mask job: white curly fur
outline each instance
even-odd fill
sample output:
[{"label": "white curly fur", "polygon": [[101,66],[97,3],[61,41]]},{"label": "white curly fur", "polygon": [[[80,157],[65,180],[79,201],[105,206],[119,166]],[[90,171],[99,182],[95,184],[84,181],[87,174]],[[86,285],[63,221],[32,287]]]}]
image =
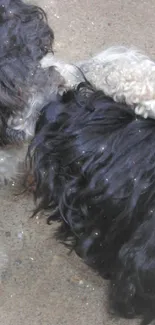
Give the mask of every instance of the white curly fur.
[{"label": "white curly fur", "polygon": [[141,115],[146,118],[149,117],[155,118],[155,62],[138,50],[120,46],[118,47],[112,47],[95,56],[89,60],[77,63],[76,66],[64,63],[55,59],[51,54],[49,54],[41,60],[41,65],[44,69],[50,66],[55,65],[60,73],[65,79],[68,87],[72,87],[78,83],[82,77],[76,67],[77,66],[82,70],[88,80],[94,84],[98,88],[102,89],[106,95],[112,96],[114,100],[120,102],[125,102],[135,108],[137,114]]}]

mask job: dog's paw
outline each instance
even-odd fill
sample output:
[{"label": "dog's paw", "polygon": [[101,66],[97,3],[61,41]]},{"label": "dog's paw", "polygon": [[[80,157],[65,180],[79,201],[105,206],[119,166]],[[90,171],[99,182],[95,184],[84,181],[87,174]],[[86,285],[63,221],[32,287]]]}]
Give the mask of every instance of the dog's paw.
[{"label": "dog's paw", "polygon": [[155,119],[155,100],[147,100],[149,101],[145,101],[136,106],[135,111],[136,114],[139,115],[140,115],[145,118],[151,118]]}]

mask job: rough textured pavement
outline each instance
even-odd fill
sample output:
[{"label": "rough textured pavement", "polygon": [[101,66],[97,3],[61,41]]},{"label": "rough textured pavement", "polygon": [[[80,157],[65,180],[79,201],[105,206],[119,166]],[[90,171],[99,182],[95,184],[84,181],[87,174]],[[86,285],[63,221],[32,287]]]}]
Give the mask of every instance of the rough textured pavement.
[{"label": "rough textured pavement", "polygon": [[[95,274],[74,254],[68,255],[68,250],[53,237],[57,226],[55,222],[51,227],[46,225],[44,218],[29,219],[33,206],[31,196],[17,195],[18,187],[14,184],[1,188],[0,192],[1,204],[0,233],[0,325],[99,325],[124,325],[138,324],[137,321],[116,320],[108,315],[107,308],[107,282],[102,280]],[[154,39],[155,19],[155,4],[154,0],[141,1],[131,0],[51,0],[39,0],[34,2],[42,6],[47,12],[50,24],[55,31],[55,46],[56,54],[66,59],[72,60],[87,57],[110,45],[119,44],[135,45],[145,50],[150,54],[155,56],[155,43]]]}]

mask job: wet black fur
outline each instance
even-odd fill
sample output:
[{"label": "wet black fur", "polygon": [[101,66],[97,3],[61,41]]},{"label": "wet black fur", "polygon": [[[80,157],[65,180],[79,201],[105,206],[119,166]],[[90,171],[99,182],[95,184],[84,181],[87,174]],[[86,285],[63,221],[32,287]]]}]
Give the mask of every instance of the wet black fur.
[{"label": "wet black fur", "polygon": [[30,147],[29,152],[31,167],[34,173],[36,181],[36,187],[35,198],[39,200],[38,209],[51,208],[51,220],[54,215],[52,209],[57,208],[55,216],[59,217],[71,231],[76,241],[76,250],[85,261],[97,269],[100,274],[111,279],[111,288],[110,301],[117,312],[122,316],[129,317],[140,315],[150,320],[154,315],[155,293],[155,152],[155,121],[150,119],[144,119],[135,115],[133,111],[125,105],[116,103],[101,92],[94,89],[89,84],[81,85],[75,90],[69,92],[44,108],[37,123],[36,135]]}]

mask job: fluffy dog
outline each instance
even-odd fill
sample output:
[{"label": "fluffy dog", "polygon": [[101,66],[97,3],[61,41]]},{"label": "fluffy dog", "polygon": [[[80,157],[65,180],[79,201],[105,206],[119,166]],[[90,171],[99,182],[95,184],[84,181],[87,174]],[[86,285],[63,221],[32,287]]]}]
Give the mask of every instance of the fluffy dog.
[{"label": "fluffy dog", "polygon": [[[16,173],[18,164],[21,159],[21,147],[18,148],[19,143],[22,144],[31,134],[34,127],[33,125],[36,121],[36,109],[39,109],[39,98],[36,105],[34,105],[34,94],[39,93],[41,98],[43,82],[48,79],[49,71],[40,76],[40,71],[39,62],[41,58],[52,50],[54,37],[53,32],[47,23],[45,14],[41,8],[26,4],[19,0],[0,0],[0,35],[1,39],[0,56],[0,143],[1,147],[0,152],[0,178],[1,182],[5,178],[10,178]],[[7,147],[5,146],[14,143],[15,147],[11,146]],[[46,98],[47,101],[47,93]]]},{"label": "fluffy dog", "polygon": [[[137,51],[123,47],[111,48],[94,57],[83,62],[78,62],[74,65],[67,64],[56,59],[53,55],[53,46],[54,34],[47,22],[45,13],[41,8],[25,3],[20,0],[0,0],[0,33],[1,37],[0,62],[0,134],[1,138],[0,163],[0,181],[14,177],[16,175],[19,162],[22,161],[25,155],[21,148],[25,142],[31,138],[34,134],[35,124],[39,113],[42,108],[55,97],[57,93],[61,93],[85,80],[84,76],[98,88],[103,90],[105,94],[112,97],[115,101],[128,103],[140,115],[155,117],[154,100],[155,85],[154,78],[155,64],[149,58]],[[8,144],[11,144],[8,149]]]},{"label": "fluffy dog", "polygon": [[154,163],[155,159],[154,143],[155,139],[155,121],[151,119],[145,119],[137,115],[126,104],[118,104],[99,90],[95,89],[88,83],[79,85],[76,89],[58,97],[43,109],[37,123],[36,134],[29,149],[29,154],[31,170],[34,175],[36,183],[35,198],[38,202],[37,212],[42,209],[50,209],[50,216],[48,222],[58,217],[64,223],[66,230],[71,232],[74,237],[74,246],[78,254],[89,264],[96,269],[103,276],[111,279],[112,287],[111,297],[116,311],[126,317],[133,317],[137,315],[154,317],[155,291],[154,287],[155,277],[155,234],[154,230],[155,218],[155,205],[154,201],[155,181]]}]

